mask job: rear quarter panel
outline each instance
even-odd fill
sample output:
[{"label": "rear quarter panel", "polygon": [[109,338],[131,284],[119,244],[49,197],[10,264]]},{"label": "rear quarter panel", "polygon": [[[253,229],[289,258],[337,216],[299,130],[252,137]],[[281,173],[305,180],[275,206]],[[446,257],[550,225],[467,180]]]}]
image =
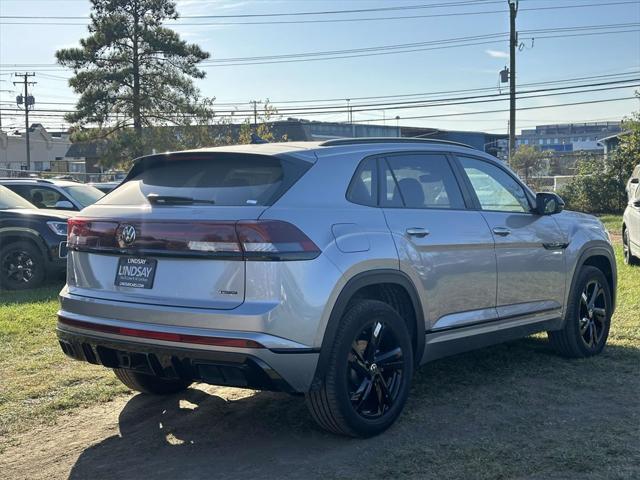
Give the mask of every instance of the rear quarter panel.
[{"label": "rear quarter panel", "polygon": [[[318,321],[312,344],[318,348],[321,344],[332,309],[341,291],[349,280],[362,272],[380,269],[399,269],[399,261],[393,240],[382,210],[377,208],[353,204],[346,199],[346,193],[355,169],[365,155],[360,153],[350,154],[342,153],[333,157],[319,159],[303,177],[278,201],[261,215],[260,219],[275,219],[287,221],[297,226],[322,250],[321,256],[327,259],[339,274],[334,276],[330,269],[323,275],[316,275],[308,288],[293,284],[288,284],[288,295],[294,292],[307,300],[297,304],[310,310],[297,312],[298,316],[304,312],[317,317]],[[258,272],[247,272],[247,297],[251,288],[249,284]],[[266,285],[261,281],[256,281],[256,289],[258,284]],[[305,268],[305,262],[301,262],[301,268]]]}]

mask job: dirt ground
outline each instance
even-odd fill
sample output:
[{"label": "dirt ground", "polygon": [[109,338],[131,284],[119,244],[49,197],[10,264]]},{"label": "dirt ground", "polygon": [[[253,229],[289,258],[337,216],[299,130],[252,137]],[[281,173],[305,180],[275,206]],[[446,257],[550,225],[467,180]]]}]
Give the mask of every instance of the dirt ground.
[{"label": "dirt ground", "polygon": [[56,424],[27,431],[16,438],[0,458],[3,479],[166,478],[392,478],[617,479],[640,479],[640,387],[637,350],[613,345],[597,360],[569,361],[553,355],[544,339],[531,338],[431,363],[418,371],[408,406],[398,422],[388,432],[374,439],[360,440],[337,437],[320,431],[308,416],[302,397],[198,385],[183,393],[165,398],[131,395],[58,418]]}]

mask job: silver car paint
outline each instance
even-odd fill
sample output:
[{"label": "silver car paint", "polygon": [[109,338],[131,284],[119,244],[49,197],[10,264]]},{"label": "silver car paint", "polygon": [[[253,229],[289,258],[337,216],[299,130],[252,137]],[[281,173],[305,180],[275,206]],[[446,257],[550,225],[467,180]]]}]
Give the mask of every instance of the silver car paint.
[{"label": "silver car paint", "polygon": [[[364,158],[381,153],[427,151],[469,154],[469,149],[452,145],[362,144],[328,147],[308,143],[240,146],[210,150],[292,155],[314,164],[271,208],[229,207],[181,207],[181,219],[277,219],[293,223],[321,248],[322,254],[314,260],[294,262],[236,262],[235,271],[219,271],[213,282],[194,285],[193,295],[181,298],[170,290],[172,282],[164,284],[162,293],[120,291],[113,287],[113,260],[103,262],[86,253],[76,252],[69,258],[70,283],[61,293],[61,314],[98,322],[127,322],[169,328],[205,329],[213,336],[235,331],[248,335],[264,335],[299,345],[301,349],[320,349],[334,304],[347,282],[360,273],[388,269],[403,271],[411,278],[421,300],[426,331],[434,331],[426,343],[443,341],[561,318],[573,275],[583,253],[595,248],[612,258],[612,250],[602,224],[593,217],[566,212],[547,217],[473,211],[383,209],[352,204],[344,196],[358,163]],[[278,355],[264,348],[250,352],[271,365],[284,379],[301,392],[309,388],[318,356],[317,351],[294,355]],[[177,210],[170,208],[113,207],[98,204],[83,210],[82,216],[124,219],[138,217],[176,219]],[[213,286],[231,282],[239,265],[244,265],[244,299],[236,306],[226,304],[212,292]],[[513,235],[505,241],[494,240],[490,225],[508,225]],[[405,233],[408,226],[428,228],[430,234],[422,239],[411,238]],[[165,270],[175,285],[180,280],[184,265],[179,263]],[[545,249],[541,243],[568,244],[565,249]],[[476,151],[472,154],[494,163],[497,159]],[[170,301],[162,302],[144,295],[163,296]]]}]

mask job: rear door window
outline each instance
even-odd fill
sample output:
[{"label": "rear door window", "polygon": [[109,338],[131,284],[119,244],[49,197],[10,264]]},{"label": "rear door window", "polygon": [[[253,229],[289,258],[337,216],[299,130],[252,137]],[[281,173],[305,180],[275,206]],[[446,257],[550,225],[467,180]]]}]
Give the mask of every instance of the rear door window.
[{"label": "rear door window", "polygon": [[396,207],[401,206],[414,209],[428,208],[451,209],[464,209],[465,205],[461,191],[446,156],[438,154],[412,154],[410,155],[395,155],[387,157],[385,161],[386,166],[384,175],[386,188],[383,205],[389,207]]},{"label": "rear door window", "polygon": [[171,157],[160,159],[146,159],[147,165],[134,166],[129,180],[96,203],[116,205],[135,205],[149,202],[146,197],[151,194],[169,197],[187,197],[210,205],[229,206],[270,206],[307,171],[311,164],[300,160],[263,155],[211,153],[194,158]]}]

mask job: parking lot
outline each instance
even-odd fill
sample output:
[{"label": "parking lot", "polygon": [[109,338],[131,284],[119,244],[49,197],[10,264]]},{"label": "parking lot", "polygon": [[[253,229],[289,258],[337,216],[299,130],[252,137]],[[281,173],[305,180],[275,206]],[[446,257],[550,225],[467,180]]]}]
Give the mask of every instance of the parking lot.
[{"label": "parking lot", "polygon": [[140,478],[141,472],[154,471],[157,478],[200,478],[207,475],[222,478],[278,478],[286,476],[312,478],[364,477],[371,478],[541,478],[628,479],[640,477],[640,370],[640,268],[624,266],[618,246],[619,298],[608,345],[603,355],[585,360],[566,360],[553,354],[544,334],[427,364],[417,372],[408,406],[398,423],[382,436],[367,440],[342,439],[319,430],[307,413],[303,398],[280,394],[197,385],[182,394],[161,398],[130,394],[107,370],[66,359],[57,346],[54,331],[58,284],[37,291],[4,294],[0,315],[3,349],[0,353],[0,375],[3,387],[0,398],[0,466],[6,478],[101,478],[108,477]]}]

